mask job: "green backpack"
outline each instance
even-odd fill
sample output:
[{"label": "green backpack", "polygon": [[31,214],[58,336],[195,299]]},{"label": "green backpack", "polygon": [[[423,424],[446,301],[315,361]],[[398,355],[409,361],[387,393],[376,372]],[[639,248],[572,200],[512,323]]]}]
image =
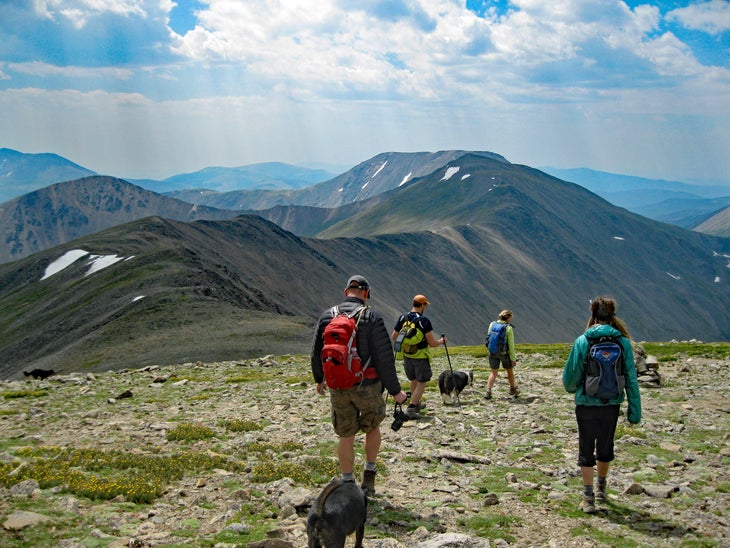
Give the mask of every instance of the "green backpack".
[{"label": "green backpack", "polygon": [[416,322],[419,316],[413,317],[407,315],[403,324],[395,340],[394,346],[396,353],[413,354],[427,345],[423,331],[417,327]]}]

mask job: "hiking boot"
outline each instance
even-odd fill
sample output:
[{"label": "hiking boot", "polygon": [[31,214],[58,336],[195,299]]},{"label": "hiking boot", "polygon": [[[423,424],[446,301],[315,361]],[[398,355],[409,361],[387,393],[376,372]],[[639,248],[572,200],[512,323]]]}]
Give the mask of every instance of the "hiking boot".
[{"label": "hiking boot", "polygon": [[595,505],[595,497],[592,495],[585,495],[584,493],[582,500],[580,504],[580,508],[584,513],[589,514],[595,514],[597,511]]},{"label": "hiking boot", "polygon": [[485,396],[485,399],[492,399],[492,394],[491,390],[488,390]]},{"label": "hiking boot", "polygon": [[376,470],[364,470],[362,483],[361,487],[366,495],[371,495],[375,494],[375,482]]},{"label": "hiking boot", "polygon": [[407,407],[407,408],[405,412],[406,416],[413,420],[422,418],[421,417],[421,416],[418,412],[418,407],[412,404]]},{"label": "hiking boot", "polygon": [[509,392],[511,396],[515,396],[519,395],[520,392],[518,387],[515,385],[510,387],[510,391]]},{"label": "hiking boot", "polygon": [[596,490],[595,495],[595,501],[598,502],[607,502],[606,487],[605,485],[602,486],[599,484]]},{"label": "hiking boot", "polygon": [[426,408],[426,404],[424,402],[420,402],[417,404],[415,404],[417,411],[420,411]]}]

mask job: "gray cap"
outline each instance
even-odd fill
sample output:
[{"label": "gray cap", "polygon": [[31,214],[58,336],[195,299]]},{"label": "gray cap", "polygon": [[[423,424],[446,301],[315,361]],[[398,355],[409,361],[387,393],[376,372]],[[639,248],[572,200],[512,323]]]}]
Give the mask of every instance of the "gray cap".
[{"label": "gray cap", "polygon": [[348,280],[346,287],[346,289],[360,289],[365,290],[369,289],[369,284],[367,280],[364,276],[360,275],[352,275]]}]

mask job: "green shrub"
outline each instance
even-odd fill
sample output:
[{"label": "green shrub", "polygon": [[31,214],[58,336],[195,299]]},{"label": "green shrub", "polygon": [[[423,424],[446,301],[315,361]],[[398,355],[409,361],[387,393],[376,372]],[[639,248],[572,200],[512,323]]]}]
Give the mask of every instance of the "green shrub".
[{"label": "green shrub", "polygon": [[194,441],[211,438],[215,436],[215,432],[210,427],[195,423],[183,423],[178,425],[167,433],[167,437],[168,441]]}]

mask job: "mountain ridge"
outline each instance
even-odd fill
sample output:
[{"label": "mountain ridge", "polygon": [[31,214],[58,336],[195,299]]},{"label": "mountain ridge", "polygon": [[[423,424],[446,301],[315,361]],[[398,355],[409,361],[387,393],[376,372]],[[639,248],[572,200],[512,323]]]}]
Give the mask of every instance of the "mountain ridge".
[{"label": "mountain ridge", "polygon": [[[581,187],[530,168],[469,154],[461,160],[372,200],[377,201],[361,211],[349,221],[358,235],[346,238],[339,229],[326,237],[300,237],[257,215],[243,215],[227,220],[172,221],[153,217],[120,225],[0,266],[0,326],[6,340],[0,348],[1,377],[31,366],[64,370],[91,370],[188,361],[211,361],[274,353],[306,353],[317,314],[341,299],[344,282],[353,272],[367,276],[373,289],[373,302],[390,328],[415,293],[425,293],[433,304],[428,313],[437,331],[447,333],[454,345],[481,344],[487,323],[504,307],[512,308],[519,342],[567,342],[584,328],[589,299],[607,293],[615,297],[632,334],[642,341],[689,337],[705,340],[730,340],[730,285],[726,274],[730,258],[730,239],[712,237],[646,219],[609,203]],[[87,258],[42,281],[46,267],[73,249],[83,249],[91,256],[114,256],[120,259],[90,276]],[[411,212],[408,232],[397,224],[399,210]],[[381,224],[390,230],[372,230]],[[448,195],[448,207],[440,207]]]},{"label": "mountain ridge", "polygon": [[190,204],[152,192],[122,180],[111,177],[94,175],[48,186],[0,204],[0,232],[6,245],[0,251],[0,262],[12,261],[109,227],[152,215],[162,215],[172,219],[183,220],[231,218],[241,213]]}]

